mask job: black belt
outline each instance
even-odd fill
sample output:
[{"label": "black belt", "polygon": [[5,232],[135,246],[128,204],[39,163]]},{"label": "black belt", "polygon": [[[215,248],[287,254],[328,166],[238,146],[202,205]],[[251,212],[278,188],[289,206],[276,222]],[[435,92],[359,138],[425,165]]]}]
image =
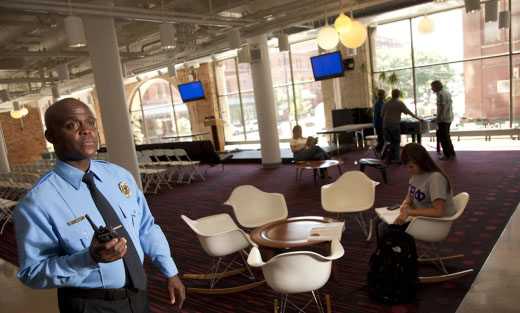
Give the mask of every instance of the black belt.
[{"label": "black belt", "polygon": [[68,297],[87,298],[94,299],[115,300],[124,299],[137,294],[138,290],[131,288],[109,289],[91,289],[83,288],[67,287],[57,289],[60,296]]}]

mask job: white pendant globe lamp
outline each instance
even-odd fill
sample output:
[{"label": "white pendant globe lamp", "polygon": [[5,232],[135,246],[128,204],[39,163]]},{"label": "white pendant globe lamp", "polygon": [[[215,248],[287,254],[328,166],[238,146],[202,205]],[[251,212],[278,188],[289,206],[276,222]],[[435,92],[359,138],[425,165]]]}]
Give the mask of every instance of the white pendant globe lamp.
[{"label": "white pendant globe lamp", "polygon": [[419,22],[418,26],[418,30],[420,33],[425,35],[430,34],[434,31],[435,27],[435,24],[433,20],[426,15],[425,15],[423,19]]},{"label": "white pendant globe lamp", "polygon": [[356,20],[352,20],[352,25],[351,30],[347,32],[340,35],[340,40],[345,47],[353,49],[360,47],[365,41],[367,37],[367,31],[365,26],[360,22]]},{"label": "white pendant globe lamp", "polygon": [[326,19],[326,25],[320,29],[320,30],[317,35],[317,40],[319,47],[325,50],[329,50],[335,48],[337,45],[339,41],[339,37],[338,33],[335,28],[329,25],[328,26],[327,18],[326,16],[325,21]]},{"label": "white pendant globe lamp", "polygon": [[336,19],[334,23],[334,26],[337,32],[341,34],[347,32],[351,29],[352,25],[352,20],[342,12],[341,12],[339,16]]}]

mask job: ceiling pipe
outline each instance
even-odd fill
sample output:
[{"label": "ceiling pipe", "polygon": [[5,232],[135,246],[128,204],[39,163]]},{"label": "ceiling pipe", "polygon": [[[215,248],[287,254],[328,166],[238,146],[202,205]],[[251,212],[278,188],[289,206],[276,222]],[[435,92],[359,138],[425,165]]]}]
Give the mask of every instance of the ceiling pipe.
[{"label": "ceiling pipe", "polygon": [[[37,58],[60,57],[81,57],[85,56],[88,57],[89,55],[88,51],[20,51],[0,50],[0,57],[26,57]],[[127,52],[119,51],[120,57],[131,58],[137,58],[149,56],[149,53],[137,52]]]},{"label": "ceiling pipe", "polygon": [[[200,15],[195,18],[189,18],[165,15],[160,11],[155,11],[140,9],[133,9],[117,7],[111,7],[109,11],[105,6],[97,5],[89,5],[89,8],[79,7],[74,3],[74,13],[80,15],[108,16],[115,18],[155,22],[186,23],[191,24],[226,27],[242,26],[245,22],[238,20],[232,21],[214,18],[217,16]],[[67,15],[70,14],[70,8],[65,4],[56,2],[44,1],[40,1],[40,3],[33,2],[5,1],[0,1],[0,9],[20,11],[37,12],[63,14]]]}]

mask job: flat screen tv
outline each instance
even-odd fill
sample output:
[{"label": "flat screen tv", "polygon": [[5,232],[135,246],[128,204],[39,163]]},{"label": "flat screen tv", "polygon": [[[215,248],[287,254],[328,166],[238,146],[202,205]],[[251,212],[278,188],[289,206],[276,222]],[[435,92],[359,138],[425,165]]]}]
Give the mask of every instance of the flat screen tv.
[{"label": "flat screen tv", "polygon": [[344,76],[344,70],[343,70],[341,53],[338,51],[330,53],[324,54],[317,56],[311,57],[311,61],[314,77],[316,81],[321,80]]},{"label": "flat screen tv", "polygon": [[196,81],[192,82],[178,85],[178,88],[183,102],[187,102],[192,101],[203,99],[205,98],[204,92],[200,81]]}]

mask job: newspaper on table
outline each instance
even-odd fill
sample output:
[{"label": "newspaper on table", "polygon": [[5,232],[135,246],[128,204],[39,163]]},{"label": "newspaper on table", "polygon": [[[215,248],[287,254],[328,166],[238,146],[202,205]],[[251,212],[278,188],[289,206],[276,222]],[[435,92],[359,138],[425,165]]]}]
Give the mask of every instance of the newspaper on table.
[{"label": "newspaper on table", "polygon": [[327,241],[335,239],[341,240],[342,233],[344,230],[344,222],[336,222],[330,223],[322,224],[311,229],[311,230],[307,239],[310,241]]}]

